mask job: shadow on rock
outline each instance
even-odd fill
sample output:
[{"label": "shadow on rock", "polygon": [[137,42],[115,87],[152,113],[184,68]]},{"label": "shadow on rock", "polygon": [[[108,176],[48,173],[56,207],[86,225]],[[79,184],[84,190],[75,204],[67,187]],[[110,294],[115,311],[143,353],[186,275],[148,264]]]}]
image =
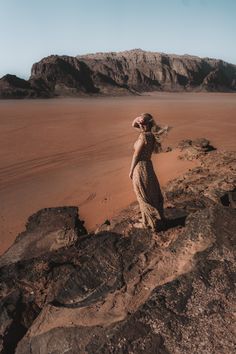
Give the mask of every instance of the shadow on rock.
[{"label": "shadow on rock", "polygon": [[166,231],[170,229],[176,228],[180,226],[184,227],[185,225],[185,221],[188,215],[186,211],[182,209],[172,208],[168,208],[165,210],[165,214],[166,218],[164,222],[160,221],[160,222],[157,227],[157,231]]}]

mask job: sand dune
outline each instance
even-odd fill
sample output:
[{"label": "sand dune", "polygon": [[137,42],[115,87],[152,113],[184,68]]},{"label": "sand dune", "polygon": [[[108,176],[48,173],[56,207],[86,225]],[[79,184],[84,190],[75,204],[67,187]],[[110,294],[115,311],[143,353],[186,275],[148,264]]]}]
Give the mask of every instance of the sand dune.
[{"label": "sand dune", "polygon": [[[44,207],[74,205],[79,206],[79,213],[89,231],[93,230],[100,224],[135,200],[132,183],[128,176],[133,150],[133,144],[138,134],[131,126],[132,118],[144,111],[151,112],[159,123],[174,126],[164,145],[175,146],[179,140],[186,138],[207,137],[217,147],[229,150],[236,150],[235,133],[236,94],[193,94],[153,93],[137,97],[92,98],[12,101],[0,101],[0,192],[1,208],[0,212],[1,232],[1,253],[8,248],[19,232],[23,231],[25,223],[29,215]],[[162,185],[192,167],[192,162],[181,161],[177,160],[177,151],[153,156],[154,167]]]}]

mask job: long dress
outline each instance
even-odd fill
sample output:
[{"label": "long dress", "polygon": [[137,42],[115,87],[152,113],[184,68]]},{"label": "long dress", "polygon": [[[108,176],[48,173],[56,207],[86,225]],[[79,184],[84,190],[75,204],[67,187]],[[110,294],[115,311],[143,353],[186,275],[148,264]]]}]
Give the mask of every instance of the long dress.
[{"label": "long dress", "polygon": [[[145,143],[140,153],[139,161],[137,163],[133,171],[133,188],[137,198],[139,205],[141,213],[142,219],[142,223],[145,227],[150,228],[154,231],[158,230],[157,229],[158,222],[163,215],[163,203],[164,199],[161,191],[159,182],[154,170],[151,158],[154,146],[155,138],[152,132],[142,132],[137,139],[144,139]],[[135,149],[135,144],[139,141],[137,140],[134,145]]]}]

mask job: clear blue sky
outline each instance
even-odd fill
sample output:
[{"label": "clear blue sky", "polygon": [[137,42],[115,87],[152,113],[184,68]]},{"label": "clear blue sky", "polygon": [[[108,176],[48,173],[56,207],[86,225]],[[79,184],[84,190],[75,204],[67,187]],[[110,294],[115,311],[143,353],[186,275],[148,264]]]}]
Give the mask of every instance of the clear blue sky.
[{"label": "clear blue sky", "polygon": [[0,0],[0,77],[7,73],[14,73],[21,77],[28,78],[32,64],[45,56],[52,54],[58,54],[75,55],[103,51],[118,51],[139,48],[146,50],[180,54],[186,53],[200,56],[220,58],[236,64],[236,0]]}]

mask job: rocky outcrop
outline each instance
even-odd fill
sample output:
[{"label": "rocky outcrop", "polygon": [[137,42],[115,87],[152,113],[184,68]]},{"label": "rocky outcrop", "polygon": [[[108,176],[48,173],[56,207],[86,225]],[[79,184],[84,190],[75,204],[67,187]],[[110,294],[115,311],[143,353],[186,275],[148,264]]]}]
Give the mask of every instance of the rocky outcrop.
[{"label": "rocky outcrop", "polygon": [[52,95],[42,79],[30,80],[29,81],[21,79],[14,75],[7,74],[0,79],[0,98],[4,99],[15,98],[33,98],[42,97],[47,98]]},{"label": "rocky outcrop", "polygon": [[[137,202],[132,203],[129,207],[111,220],[106,220],[96,232],[88,234],[78,216],[78,209],[71,207],[43,209],[29,218],[26,230],[1,259],[1,307],[0,324],[2,353],[90,353],[157,353],[190,354],[234,353],[233,321],[235,294],[233,279],[235,267],[235,251],[236,211],[234,207],[235,197],[235,153],[212,150],[198,156],[199,166],[189,171],[185,175],[170,182],[165,189],[165,212],[169,223],[155,235],[148,229],[138,229],[134,227],[140,213]],[[63,230],[63,242],[57,247],[59,230]],[[196,142],[206,149],[206,141],[202,139]],[[188,148],[186,144],[181,153],[181,159]],[[230,194],[231,198],[226,201],[225,196]],[[23,250],[17,254],[17,248]]]},{"label": "rocky outcrop", "polygon": [[11,79],[11,84],[9,85],[9,79],[5,77],[0,80],[0,98],[31,97],[78,96],[99,94],[110,95],[139,94],[146,91],[221,91],[232,92],[236,91],[236,65],[230,64],[221,60],[185,55],[170,55],[163,53],[144,51],[140,49],[135,49],[127,51],[119,52],[97,53],[84,55],[80,55],[76,57],[52,55],[43,59],[32,66],[30,81],[22,80],[20,84],[23,87],[18,87],[20,78]]},{"label": "rocky outcrop", "polygon": [[183,152],[179,157],[181,159],[193,160],[203,156],[208,152],[216,149],[211,145],[210,144],[209,140],[208,140],[204,138],[194,140],[188,139],[183,140],[178,144],[178,148]]},{"label": "rocky outcrop", "polygon": [[31,80],[42,78],[45,81],[55,95],[76,95],[93,94],[104,93],[108,94],[117,93],[125,93],[129,91],[127,85],[117,83],[111,76],[95,70],[92,70],[85,62],[74,57],[64,56],[57,56],[53,55],[43,59],[38,63],[34,64],[31,71]]},{"label": "rocky outcrop", "polygon": [[75,207],[59,207],[57,208],[45,208],[30,216],[26,225],[26,230],[20,233],[17,237],[14,243],[4,254],[0,259],[0,267],[2,267],[19,261],[28,260],[42,255],[46,253],[76,244],[79,235],[87,234],[87,232],[83,225],[83,222],[78,219],[78,209]]},{"label": "rocky outcrop", "polygon": [[80,61],[75,58],[66,56],[51,56],[41,60],[40,62],[33,65],[31,72],[31,79],[40,78],[44,80],[50,88],[50,90],[56,94],[61,95],[80,93],[95,93],[99,90],[94,86],[93,81],[91,77],[91,72],[87,65]]},{"label": "rocky outcrop", "polygon": [[78,93],[101,93],[105,94],[132,93],[140,93],[146,91],[199,91],[203,90],[216,91],[230,91],[236,90],[236,66],[219,60],[205,58],[203,59],[187,55],[183,56],[169,55],[161,53],[147,52],[139,49],[121,52],[99,53],[77,56],[76,58],[65,56],[50,56],[33,65],[31,74],[31,78],[39,77],[44,79],[52,89],[55,94]]},{"label": "rocky outcrop", "polygon": [[185,55],[170,55],[162,53],[144,51],[140,49],[121,52],[99,53],[77,56],[78,60],[82,60],[94,71],[99,72],[110,77],[120,85],[126,84],[130,88],[140,92],[156,90],[171,91],[199,91],[203,90],[210,91],[236,91],[236,66],[225,62],[221,60]]}]

